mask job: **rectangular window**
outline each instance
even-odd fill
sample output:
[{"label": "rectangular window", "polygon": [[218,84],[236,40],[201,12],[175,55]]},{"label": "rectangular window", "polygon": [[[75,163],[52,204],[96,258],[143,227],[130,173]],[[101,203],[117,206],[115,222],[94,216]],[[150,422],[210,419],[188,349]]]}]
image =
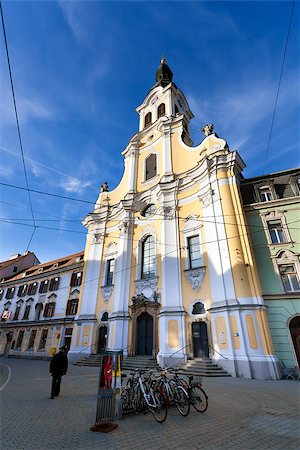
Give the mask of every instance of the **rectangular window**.
[{"label": "rectangular window", "polygon": [[45,306],[44,312],[43,316],[46,317],[53,317],[55,308],[55,302],[49,302],[51,303],[47,303]]},{"label": "rectangular window", "polygon": [[39,293],[46,293],[48,291],[48,287],[49,281],[47,280],[43,280],[40,284]]},{"label": "rectangular window", "polygon": [[269,221],[268,224],[268,228],[270,236],[272,243],[279,243],[286,242],[286,241],[282,224],[280,220],[276,220],[278,221]]},{"label": "rectangular window", "polygon": [[78,308],[78,299],[70,299],[72,300],[68,300],[67,304],[66,315],[76,315]]},{"label": "rectangular window", "polygon": [[22,320],[26,320],[29,318],[30,308],[31,310],[31,305],[26,305],[24,313]]},{"label": "rectangular window", "polygon": [[12,288],[8,288],[6,294],[5,298],[10,299],[12,299],[14,297],[15,287],[10,287]]},{"label": "rectangular window", "polygon": [[48,331],[49,330],[46,329],[42,330],[42,332],[41,337],[38,350],[41,351],[41,350],[45,350],[46,344],[47,339]]},{"label": "rectangular window", "polygon": [[76,272],[78,273],[73,273],[71,279],[71,284],[70,282],[71,287],[81,286],[79,285],[81,285],[82,277],[82,272]]},{"label": "rectangular window", "polygon": [[106,286],[112,286],[113,284],[113,278],[115,263],[115,259],[111,259],[107,261],[107,267],[106,282]]},{"label": "rectangular window", "polygon": [[156,271],[156,249],[154,237],[150,235],[145,240],[142,245],[142,265],[141,278],[144,279],[149,279],[155,277]]},{"label": "rectangular window", "polygon": [[35,282],[33,283],[28,286],[28,295],[35,295],[37,290],[37,283]]},{"label": "rectangular window", "polygon": [[37,330],[32,330],[30,336],[28,344],[28,346],[27,350],[33,350],[35,340],[36,336]]},{"label": "rectangular window", "polygon": [[15,350],[20,350],[21,348],[22,343],[24,335],[24,330],[20,330],[18,336],[15,348]]},{"label": "rectangular window", "polygon": [[50,280],[49,291],[53,291],[58,290],[59,284],[59,277],[55,277]]},{"label": "rectangular window", "polygon": [[281,277],[285,292],[292,292],[299,291],[300,287],[299,278],[294,265],[283,265],[279,267]]},{"label": "rectangular window", "polygon": [[273,200],[273,196],[271,191],[270,188],[259,189],[260,199],[260,201],[264,202],[268,202]]},{"label": "rectangular window", "polygon": [[25,296],[27,292],[27,287],[28,287],[26,283],[25,285],[23,285],[19,286],[17,296],[20,297]]},{"label": "rectangular window", "polygon": [[188,238],[188,244],[189,264],[189,268],[192,269],[201,267],[202,263],[202,260],[200,246],[199,236],[193,236]]},{"label": "rectangular window", "polygon": [[15,310],[15,311],[14,315],[13,320],[18,320],[19,315],[21,307],[22,306],[17,306]]}]

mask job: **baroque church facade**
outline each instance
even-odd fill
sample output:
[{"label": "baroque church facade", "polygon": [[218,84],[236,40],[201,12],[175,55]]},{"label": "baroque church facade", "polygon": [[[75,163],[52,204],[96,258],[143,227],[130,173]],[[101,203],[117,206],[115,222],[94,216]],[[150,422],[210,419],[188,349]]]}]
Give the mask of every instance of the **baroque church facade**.
[{"label": "baroque church facade", "polygon": [[122,350],[125,356],[145,355],[154,356],[160,365],[181,364],[194,357],[210,357],[232,375],[250,378],[279,378],[278,360],[273,351],[266,311],[245,220],[239,185],[245,165],[238,153],[230,150],[226,141],[218,137],[211,124],[204,127],[204,140],[194,148],[190,135],[190,121],[193,116],[184,94],[173,81],[173,74],[163,58],[156,74],[156,82],[136,111],[139,116],[139,131],[133,136],[122,154],[124,158],[124,174],[118,186],[110,192],[104,183],[92,213],[83,220],[87,231],[82,285],[69,356],[74,360],[86,354],[99,352],[103,348]]}]

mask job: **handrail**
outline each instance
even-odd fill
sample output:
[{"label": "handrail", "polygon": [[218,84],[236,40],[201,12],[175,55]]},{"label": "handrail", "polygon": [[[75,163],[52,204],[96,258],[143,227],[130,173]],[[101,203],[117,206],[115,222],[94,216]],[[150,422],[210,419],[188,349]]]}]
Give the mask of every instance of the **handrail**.
[{"label": "handrail", "polygon": [[177,351],[170,355],[170,357],[171,357],[182,350],[186,348],[191,346],[191,344],[187,344],[187,345],[183,347]]},{"label": "handrail", "polygon": [[93,347],[97,347],[95,346],[97,345],[93,344],[88,347],[83,347],[82,350],[81,350],[77,353],[81,353],[85,350],[87,350]]},{"label": "handrail", "polygon": [[133,346],[131,344],[126,347],[121,349],[124,353],[124,349],[125,350],[129,348]]},{"label": "handrail", "polygon": [[224,356],[216,350],[210,345],[209,346],[213,351],[214,352],[218,353],[221,357],[227,360],[230,359]]}]

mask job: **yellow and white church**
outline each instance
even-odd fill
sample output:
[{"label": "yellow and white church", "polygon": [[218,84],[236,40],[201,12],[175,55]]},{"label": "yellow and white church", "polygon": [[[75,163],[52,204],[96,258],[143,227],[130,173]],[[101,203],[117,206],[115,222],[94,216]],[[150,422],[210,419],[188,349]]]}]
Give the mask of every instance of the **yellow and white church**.
[{"label": "yellow and white church", "polygon": [[118,186],[110,192],[106,183],[102,187],[94,209],[84,220],[87,233],[83,282],[69,357],[75,359],[84,354],[96,353],[105,347],[114,350],[122,349],[125,356],[146,355],[155,357],[160,365],[166,366],[184,362],[195,357],[211,358],[232,375],[250,378],[278,378],[278,360],[273,351],[266,313],[242,207],[239,184],[245,165],[238,153],[229,149],[226,141],[218,137],[211,124],[204,126],[204,140],[194,148],[190,133],[190,121],[193,117],[185,96],[172,80],[173,74],[163,57],[156,73],[156,83],[136,110],[139,116],[139,131],[133,136],[122,154],[124,158],[124,174]]}]

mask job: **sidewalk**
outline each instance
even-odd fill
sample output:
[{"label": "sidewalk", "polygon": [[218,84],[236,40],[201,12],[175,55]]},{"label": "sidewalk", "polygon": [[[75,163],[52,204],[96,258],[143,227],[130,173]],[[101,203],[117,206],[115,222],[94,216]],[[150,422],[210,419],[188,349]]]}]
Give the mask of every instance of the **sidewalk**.
[{"label": "sidewalk", "polygon": [[176,410],[170,409],[166,422],[162,424],[156,423],[151,414],[128,417],[118,422],[120,427],[108,434],[90,432],[89,428],[95,422],[98,369],[89,367],[69,366],[68,374],[62,379],[61,395],[54,400],[50,400],[51,378],[49,372],[49,363],[43,361],[8,359],[0,358],[0,390],[7,380],[9,370],[4,366],[9,366],[11,370],[11,379],[0,392],[1,404],[0,428],[1,436],[0,446],[2,450],[11,449],[114,449],[226,449],[246,450],[271,449],[291,450],[300,448],[299,417],[300,383],[295,381],[267,381],[226,378],[209,378],[202,380],[209,397],[209,405],[206,413],[200,414],[192,409],[188,418],[180,417]]}]

